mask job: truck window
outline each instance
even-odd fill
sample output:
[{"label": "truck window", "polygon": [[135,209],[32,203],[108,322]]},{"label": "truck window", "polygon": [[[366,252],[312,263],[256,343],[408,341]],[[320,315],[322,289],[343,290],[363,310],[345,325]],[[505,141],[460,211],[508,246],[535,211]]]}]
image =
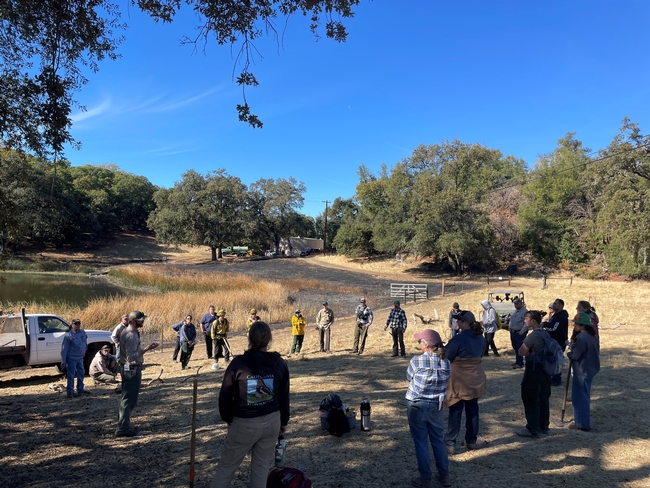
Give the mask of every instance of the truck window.
[{"label": "truck window", "polygon": [[66,332],[70,329],[68,325],[57,317],[53,317],[41,316],[38,320],[39,333],[45,333]]}]

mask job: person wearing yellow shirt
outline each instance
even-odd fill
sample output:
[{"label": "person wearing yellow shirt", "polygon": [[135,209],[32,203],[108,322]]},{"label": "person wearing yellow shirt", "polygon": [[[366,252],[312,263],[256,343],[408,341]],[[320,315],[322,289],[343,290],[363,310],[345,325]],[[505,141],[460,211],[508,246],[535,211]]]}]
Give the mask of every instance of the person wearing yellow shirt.
[{"label": "person wearing yellow shirt", "polygon": [[249,332],[253,323],[257,321],[261,321],[261,319],[257,314],[256,308],[252,308],[249,313],[251,314],[247,320],[247,337],[249,334]]},{"label": "person wearing yellow shirt", "polygon": [[294,353],[300,353],[302,346],[304,338],[304,332],[306,324],[306,320],[302,315],[300,310],[297,309],[292,317],[292,343],[290,351],[289,358]]},{"label": "person wearing yellow shirt", "polygon": [[217,318],[213,321],[210,334],[215,348],[214,357],[214,364],[213,369],[218,369],[218,362],[219,358],[225,358],[227,364],[230,360],[230,349],[227,340],[227,335],[229,331],[229,322],[226,318],[226,312],[224,309],[220,309],[217,313]]}]

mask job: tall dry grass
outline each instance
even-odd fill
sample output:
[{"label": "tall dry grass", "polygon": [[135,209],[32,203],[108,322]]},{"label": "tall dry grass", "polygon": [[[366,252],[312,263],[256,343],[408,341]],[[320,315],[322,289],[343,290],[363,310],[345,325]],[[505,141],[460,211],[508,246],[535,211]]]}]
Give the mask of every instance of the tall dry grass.
[{"label": "tall dry grass", "polygon": [[269,323],[288,322],[296,308],[301,308],[304,316],[313,318],[320,307],[320,303],[303,303],[297,298],[299,291],[307,289],[359,294],[359,290],[355,287],[324,284],[320,281],[307,279],[287,279],[272,281],[257,277],[239,274],[191,271],[178,267],[152,268],[143,267],[122,267],[111,273],[111,277],[128,286],[135,287],[146,292],[132,296],[116,296],[92,299],[84,308],[64,302],[34,302],[10,304],[0,304],[0,309],[15,310],[24,306],[29,313],[52,313],[69,320],[78,316],[86,329],[110,330],[118,323],[122,314],[138,309],[149,315],[142,330],[143,334],[163,334],[164,340],[173,340],[176,334],[170,329],[171,324],[181,321],[187,314],[191,314],[196,325],[210,305],[226,310],[232,331],[244,330],[251,308],[256,308],[260,317]]}]

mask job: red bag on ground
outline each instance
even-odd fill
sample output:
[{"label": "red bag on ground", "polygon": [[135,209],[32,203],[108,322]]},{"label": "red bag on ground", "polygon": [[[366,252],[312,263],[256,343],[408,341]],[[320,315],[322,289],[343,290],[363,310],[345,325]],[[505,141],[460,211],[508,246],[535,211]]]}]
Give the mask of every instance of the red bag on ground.
[{"label": "red bag on ground", "polygon": [[301,470],[294,468],[273,468],[269,473],[267,480],[267,488],[312,488],[312,483]]}]

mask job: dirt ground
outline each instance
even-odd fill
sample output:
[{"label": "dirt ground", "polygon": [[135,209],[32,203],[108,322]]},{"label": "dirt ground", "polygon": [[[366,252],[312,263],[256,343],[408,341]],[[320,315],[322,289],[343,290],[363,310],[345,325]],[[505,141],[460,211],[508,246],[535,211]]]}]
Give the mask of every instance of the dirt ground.
[{"label": "dirt ground", "polygon": [[[95,386],[85,378],[90,395],[70,400],[49,386],[64,386],[64,379],[52,369],[0,371],[0,487],[56,487],[120,485],[128,487],[156,486],[173,487],[188,486],[192,411],[192,379],[199,367],[195,467],[197,488],[208,488],[220,455],[227,427],[218,416],[217,399],[224,370],[211,371],[203,343],[198,343],[187,371],[171,361],[171,345],[145,355],[144,386],[163,370],[162,382],[143,387],[133,419],[141,434],[133,439],[114,438],[119,396],[108,386]],[[483,360],[488,379],[488,392],[479,402],[481,415],[479,442],[489,442],[484,449],[467,452],[458,444],[458,453],[449,459],[454,487],[630,487],[650,487],[650,430],[648,373],[650,365],[650,332],[646,310],[650,292],[648,283],[629,292],[624,284],[551,284],[551,290],[535,291],[536,281],[521,281],[531,308],[541,308],[556,296],[564,296],[571,313],[576,299],[597,298],[601,320],[601,371],[594,380],[592,392],[592,432],[573,431],[552,425],[551,436],[534,441],[518,437],[513,433],[525,424],[520,394],[522,371],[509,368],[514,359],[507,332],[499,331],[495,338],[502,355]],[[305,470],[316,488],[363,488],[406,487],[417,472],[413,445],[406,420],[406,359],[390,357],[391,338],[382,330],[389,310],[385,306],[385,284],[393,279],[393,272],[345,271],[343,285],[354,280],[367,295],[376,315],[363,356],[351,355],[353,323],[349,316],[336,321],[332,334],[332,354],[318,354],[317,333],[308,326],[302,355],[287,358],[291,374],[291,418],[287,432],[285,464]],[[365,397],[372,405],[372,431],[362,432],[358,428],[338,439],[321,430],[317,410],[320,402],[327,393],[337,393],[350,406],[357,408]],[[412,322],[413,312],[432,318],[435,310],[444,318],[452,300],[474,311],[487,289],[483,286],[404,307],[410,322],[406,340],[408,358],[417,353],[412,334],[426,327]],[[275,323],[273,348],[286,355],[290,342],[290,327]],[[304,276],[322,275],[315,260],[278,260],[272,265],[287,270],[288,261],[302,263]],[[560,420],[563,389],[553,388],[551,399],[551,420]],[[249,461],[247,456],[232,485],[237,488],[247,487]],[[245,337],[236,335],[230,338],[235,353],[245,349]],[[257,264],[232,265],[232,270],[249,267],[269,277],[269,270]],[[203,256],[195,262],[224,269],[227,264],[212,265]],[[428,326],[444,333],[445,325],[441,320]],[[573,418],[570,402],[565,418]],[[338,307],[347,309],[347,302],[342,299]]]}]

